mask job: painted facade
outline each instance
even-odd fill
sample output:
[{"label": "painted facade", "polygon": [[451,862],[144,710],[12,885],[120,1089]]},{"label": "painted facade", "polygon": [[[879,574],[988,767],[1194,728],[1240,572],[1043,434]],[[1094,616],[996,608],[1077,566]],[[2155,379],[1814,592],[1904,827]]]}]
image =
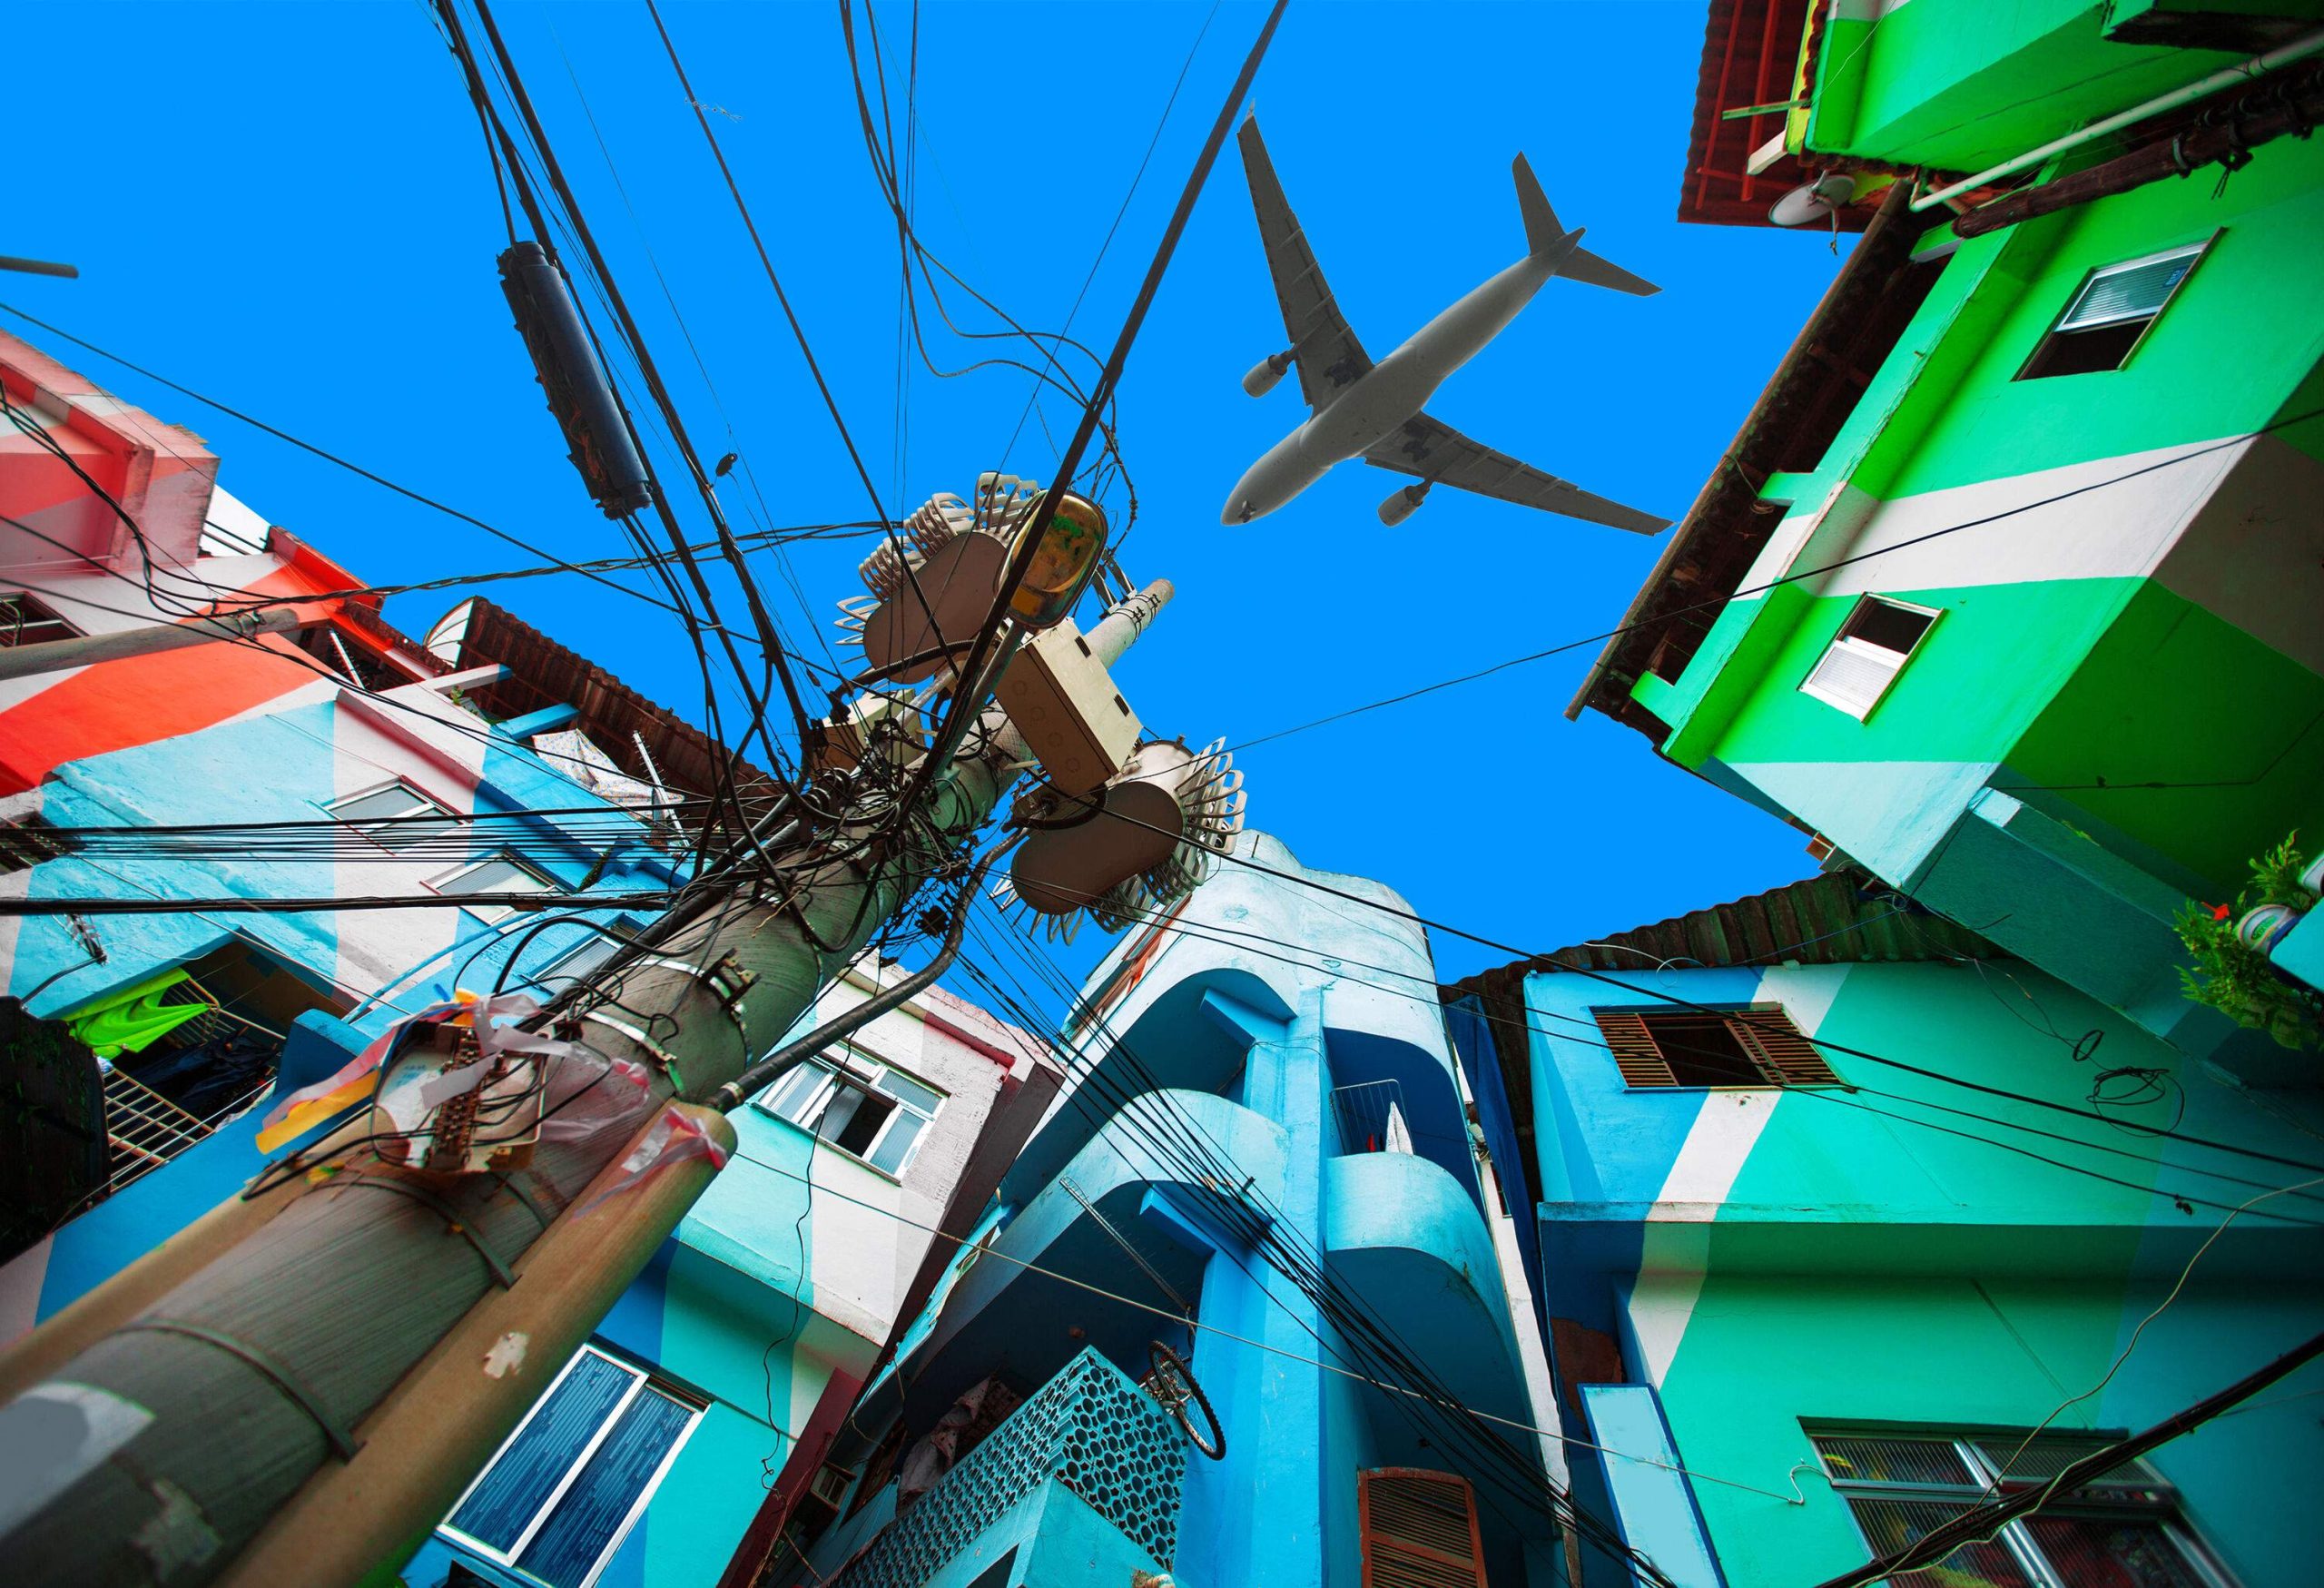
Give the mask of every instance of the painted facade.
[{"label": "painted facade", "polygon": [[[730,1117],[739,1139],[734,1157],[599,1327],[580,1367],[604,1378],[603,1406],[563,1407],[547,1394],[435,1536],[400,1572],[412,1588],[478,1580],[516,1588],[655,1588],[709,1584],[734,1568],[743,1582],[773,1537],[772,1521],[808,1491],[884,1348],[989,1196],[1009,1141],[1020,1138],[1051,1088],[1026,1038],[973,1006],[933,988],[860,1029],[833,1057],[897,1102],[868,1139],[849,1134],[839,1116],[847,1091],[781,1081]],[[866,962],[824,991],[800,1028],[813,1029],[904,975],[893,962]],[[612,1396],[621,1372],[644,1375],[643,1396],[666,1396],[671,1406],[655,1425],[622,1422]],[[560,1547],[559,1511],[598,1510],[611,1521],[584,1534],[596,1551]],[[531,1489],[507,1480],[529,1461],[538,1471]]]},{"label": "painted facade", "polygon": [[[2309,1172],[2324,1113],[2310,1089],[2258,1092],[2184,1055],[2049,975],[1885,901],[1835,908],[1827,878],[1520,965],[1463,985],[1450,1010],[1490,1139],[1527,1137],[1540,1311],[1569,1430],[1601,1448],[1574,1447],[1575,1488],[1686,1588],[1791,1588],[1840,1573],[1952,1513],[1942,1502],[1901,1524],[1883,1489],[1849,1489],[1851,1479],[1897,1479],[1926,1435],[1955,1435],[2008,1451],[2047,1419],[2056,1449],[2148,1426],[2240,1377],[2314,1332],[2323,1209]],[[2280,1583],[2311,1576],[2305,1478],[2324,1458],[2313,1366],[2152,1455],[2154,1501],[2044,1521],[2031,1542],[2053,1575],[2013,1556],[1957,1554],[1928,1583]],[[1604,1022],[1609,1012],[1688,1013],[1670,1002],[1770,1011],[1817,1042],[1837,1084],[1773,1087],[1764,1078],[1672,1086],[1625,1075]],[[1833,935],[1810,947],[1777,936],[1804,919]],[[1590,1557],[1585,1583],[1628,1581],[1608,1560]],[[2270,1187],[2309,1188],[2230,1213]],[[2108,1114],[2095,1122],[2026,1099]],[[2195,1145],[2196,1137],[2274,1159]]]},{"label": "painted facade", "polygon": [[[2309,289],[2324,226],[2324,150],[2289,137],[2260,145],[2232,176],[2152,182],[1956,243],[1897,186],[1632,610],[1638,626],[1610,646],[1578,700],[1640,727],[1675,762],[1815,832],[1824,844],[2188,1050],[2271,1059],[2180,993],[2173,917],[2188,901],[2232,898],[2252,856],[2324,815],[2324,656],[2313,615],[2324,603],[2323,298]],[[1918,0],[1899,6],[1813,8],[1817,37],[1790,134],[1796,153],[1972,171],[2226,64],[2230,54],[2132,43],[2124,7],[2059,4],[1990,8]],[[2160,312],[2110,331],[2120,365],[2073,372],[2098,345],[2060,330],[2102,271],[2156,261]],[[1876,600],[1898,604],[1906,639],[1838,693],[1824,690]],[[2103,142],[2042,169],[2048,181],[2121,151]]]},{"label": "painted facade", "polygon": [[[218,460],[195,437],[131,409],[22,343],[0,338],[12,431],[0,447],[0,613],[10,644],[135,629],[252,596],[312,596],[295,631],[0,681],[0,890],[15,898],[153,901],[158,912],[0,917],[0,981],[18,1012],[9,1058],[20,1080],[33,1061],[27,1030],[66,1039],[42,1048],[43,1071],[86,1070],[58,1134],[82,1133],[88,1203],[0,1267],[0,1345],[19,1337],[243,1188],[271,1157],[255,1144],[269,1103],[331,1073],[394,1022],[465,991],[555,991],[653,918],[684,871],[676,842],[714,759],[703,735],[489,603],[464,603],[418,644],[386,626],[360,580],[216,488]],[[932,1286],[941,1232],[963,1235],[1055,1086],[1020,1033],[934,989],[859,1031],[832,1063],[809,1067],[734,1116],[741,1150],[549,1391],[517,1440],[569,1505],[508,1479],[402,1565],[406,1581],[695,1585],[717,1578],[778,1495],[803,1489],[894,1330]],[[454,893],[479,864],[494,888],[573,895],[553,912],[493,907],[331,908],[363,897]],[[903,975],[892,962],[868,962],[823,992],[804,1031]],[[323,900],[318,910],[260,914],[168,908],[172,901]],[[441,820],[424,833],[360,824],[389,814]],[[223,824],[234,833],[161,840],[155,830]],[[870,1090],[841,1086],[840,1062]]]},{"label": "painted facade", "polygon": [[[1365,1571],[1360,1495],[1371,1495],[1374,1530],[1388,1534],[1388,1488],[1414,1468],[1474,1514],[1483,1570],[1496,1584],[1556,1580],[1557,1532],[1542,1508],[1543,1458],[1504,1267],[1442,1020],[1425,939],[1380,884],[1305,869],[1272,838],[1246,833],[1229,859],[1171,917],[1128,934],[1085,986],[1079,1020],[1067,1031],[1068,1083],[1000,1185],[984,1218],[832,1452],[845,1484],[828,1512],[797,1522],[769,1580],[865,1587],[1129,1583],[1139,1572],[1193,1584],[1356,1583]],[[1158,1344],[1183,1356],[1216,1415],[1224,1455],[1205,1455],[1145,1390]],[[1460,1407],[1505,1422],[1482,1424],[1399,1392],[1382,1341],[1407,1346]]]}]

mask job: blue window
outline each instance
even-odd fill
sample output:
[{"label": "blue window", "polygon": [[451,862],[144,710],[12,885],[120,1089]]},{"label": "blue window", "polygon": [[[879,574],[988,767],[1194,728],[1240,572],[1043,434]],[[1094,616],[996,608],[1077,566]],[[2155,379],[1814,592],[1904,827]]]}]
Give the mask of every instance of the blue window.
[{"label": "blue window", "polygon": [[592,1346],[576,1356],[466,1494],[442,1529],[457,1544],[555,1588],[586,1588],[618,1547],[701,1413],[697,1405],[642,1370]]}]

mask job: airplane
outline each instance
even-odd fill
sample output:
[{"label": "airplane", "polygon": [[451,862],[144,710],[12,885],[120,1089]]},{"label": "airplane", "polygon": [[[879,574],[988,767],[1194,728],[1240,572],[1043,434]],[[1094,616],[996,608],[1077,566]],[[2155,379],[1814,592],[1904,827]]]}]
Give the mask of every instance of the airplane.
[{"label": "airplane", "polygon": [[1245,391],[1264,397],[1295,364],[1311,418],[1256,461],[1232,489],[1222,514],[1222,524],[1246,524],[1285,505],[1340,462],[1361,455],[1367,463],[1416,478],[1379,505],[1378,518],[1391,528],[1409,518],[1437,483],[1637,533],[1655,534],[1670,521],[1611,501],[1479,444],[1422,410],[1441,383],[1492,340],[1553,276],[1635,295],[1651,295],[1659,288],[1579,247],[1583,230],[1563,231],[1522,153],[1512,166],[1530,252],[1442,312],[1380,363],[1372,362],[1341,313],[1281,188],[1253,115],[1238,135],[1266,256],[1293,346],[1263,360],[1243,379]]}]

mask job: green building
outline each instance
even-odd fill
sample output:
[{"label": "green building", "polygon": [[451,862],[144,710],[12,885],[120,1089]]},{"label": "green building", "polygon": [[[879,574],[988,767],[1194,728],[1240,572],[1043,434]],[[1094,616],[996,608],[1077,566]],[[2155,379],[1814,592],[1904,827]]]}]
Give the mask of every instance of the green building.
[{"label": "green building", "polygon": [[[1698,221],[1797,222],[1864,232],[1574,700],[1645,732],[1664,756],[1811,832],[1814,851],[1853,862],[2190,1054],[2230,1056],[2250,1080],[2280,1080],[2290,1056],[2182,995],[2174,919],[2189,902],[2234,899],[2255,853],[2324,826],[2324,144],[2296,133],[2324,113],[2324,37],[2315,0],[2237,0],[2234,5],[1970,0],[1716,0],[1680,213]],[[1803,237],[1803,269],[1827,256]]]},{"label": "green building", "polygon": [[[2319,1093],[2257,1094],[1963,929],[1846,874],[1828,874],[1496,970],[1447,990],[1447,1020],[1519,1238],[1554,1383],[1553,1410],[1574,1496],[1680,1588],[1807,1588],[1910,1544],[1941,1524],[2198,1404],[2311,1337],[2324,1300]],[[2314,1475],[2324,1467],[2324,1367],[2313,1361],[2223,1414],[1921,1570],[1893,1573],[1893,1588],[2252,1588],[2315,1581]],[[1585,1588],[1626,1588],[1630,1572],[1577,1539],[1570,1580]]]}]

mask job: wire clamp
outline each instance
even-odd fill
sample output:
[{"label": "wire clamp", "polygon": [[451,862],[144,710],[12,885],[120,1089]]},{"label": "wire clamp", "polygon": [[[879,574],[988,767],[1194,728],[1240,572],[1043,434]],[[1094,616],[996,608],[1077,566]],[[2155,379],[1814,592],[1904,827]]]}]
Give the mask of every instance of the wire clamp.
[{"label": "wire clamp", "polygon": [[270,1354],[247,1342],[204,1325],[163,1317],[143,1317],[123,1326],[122,1332],[140,1331],[172,1334],[203,1343],[240,1360],[264,1377],[312,1420],[334,1453],[342,1460],[351,1460],[359,1447],[349,1430],[331,1415],[320,1397],[299,1377]]},{"label": "wire clamp", "polygon": [[641,1028],[606,1013],[601,1010],[592,1010],[580,1016],[583,1021],[602,1025],[625,1038],[646,1054],[660,1070],[669,1078],[674,1087],[684,1091],[678,1063],[675,1057],[657,1044]]},{"label": "wire clamp", "polygon": [[[339,1177],[334,1182],[335,1188],[367,1188],[385,1189],[411,1199],[438,1215],[451,1232],[460,1234],[482,1258],[492,1279],[503,1289],[512,1288],[517,1278],[500,1257],[487,1245],[469,1220],[433,1192],[409,1180],[381,1176],[357,1174]],[[526,1204],[537,1218],[539,1213]]]}]

